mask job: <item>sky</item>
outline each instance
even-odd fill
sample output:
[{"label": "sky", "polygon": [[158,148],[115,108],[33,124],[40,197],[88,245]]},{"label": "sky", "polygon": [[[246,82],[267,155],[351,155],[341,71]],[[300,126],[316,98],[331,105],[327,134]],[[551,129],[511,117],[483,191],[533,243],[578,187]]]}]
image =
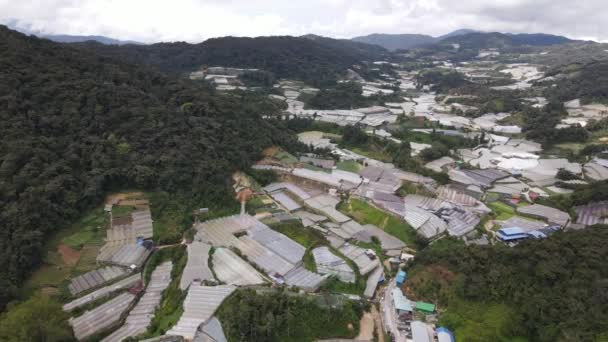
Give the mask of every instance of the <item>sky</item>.
[{"label": "sky", "polygon": [[225,36],[299,35],[310,33],[337,38],[347,38],[374,33],[419,33],[437,36],[462,28],[490,31],[520,33],[551,33],[578,39],[608,41],[608,0],[343,0],[115,0],[0,0],[0,23],[10,25],[20,30],[44,34],[101,35],[123,40],[133,40],[145,43],[177,41],[200,42],[209,38]]}]

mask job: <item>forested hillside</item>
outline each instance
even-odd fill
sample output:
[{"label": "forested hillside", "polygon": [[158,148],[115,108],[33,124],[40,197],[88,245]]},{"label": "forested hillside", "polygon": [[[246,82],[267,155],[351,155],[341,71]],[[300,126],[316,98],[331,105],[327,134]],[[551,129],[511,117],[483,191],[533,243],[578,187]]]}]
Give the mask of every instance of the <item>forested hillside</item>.
[{"label": "forested hillside", "polygon": [[163,43],[141,46],[134,45],[118,46],[110,46],[91,42],[77,45],[83,48],[91,50],[98,54],[128,61],[156,66],[165,71],[192,71],[204,65],[250,68],[258,68],[273,72],[278,78],[293,78],[303,80],[315,85],[335,82],[336,77],[345,73],[347,69],[366,60],[372,60],[380,57],[385,51],[379,47],[373,48],[360,44],[319,37],[315,39],[285,36],[281,37],[259,37],[255,38],[227,37],[210,39],[200,44],[176,43]]},{"label": "forested hillside", "polygon": [[[424,274],[433,274],[429,270],[437,270],[446,267],[448,271],[434,272],[443,276],[423,276],[415,281],[414,290],[428,300],[435,300],[447,311],[442,316],[443,323],[456,330],[456,338],[463,341],[513,340],[517,335],[528,341],[605,341],[608,336],[608,268],[606,264],[608,250],[605,246],[608,236],[608,226],[597,226],[580,231],[560,232],[547,239],[529,241],[512,248],[505,246],[468,246],[447,243],[450,241],[437,242],[434,246],[419,253],[416,258],[417,272],[412,272],[414,280]],[[445,277],[453,279],[446,283]]]},{"label": "forested hillside", "polygon": [[[547,88],[545,96],[554,97],[562,101],[567,101],[579,98],[585,103],[597,101],[599,102],[608,103],[608,61],[604,60],[585,64],[576,63],[556,68],[547,73],[547,76],[554,76],[558,78],[556,86]],[[550,81],[551,84],[556,82]]]},{"label": "forested hillside", "polygon": [[5,305],[26,275],[39,263],[42,244],[48,234],[72,222],[83,210],[99,204],[104,193],[112,189],[131,187],[190,193],[200,202],[215,202],[230,201],[229,176],[234,170],[247,168],[264,147],[279,143],[288,149],[300,146],[285,129],[275,127],[272,122],[262,120],[260,114],[276,111],[274,104],[255,94],[235,93],[228,95],[216,95],[211,89],[140,67],[98,57],[84,50],[23,35],[0,25],[0,171],[0,309]]}]

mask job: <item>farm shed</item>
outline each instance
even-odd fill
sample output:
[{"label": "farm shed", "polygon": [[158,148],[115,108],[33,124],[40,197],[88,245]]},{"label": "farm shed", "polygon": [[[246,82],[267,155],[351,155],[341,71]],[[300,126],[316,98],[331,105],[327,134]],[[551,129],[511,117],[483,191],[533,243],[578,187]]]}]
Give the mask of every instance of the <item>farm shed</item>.
[{"label": "farm shed", "polygon": [[340,200],[329,195],[324,194],[309,199],[305,201],[306,205],[315,210],[320,212],[329,218],[333,221],[339,223],[343,223],[348,221],[351,219],[337,210],[336,211],[336,207]]},{"label": "farm shed", "polygon": [[346,261],[332,253],[328,247],[324,246],[313,249],[312,252],[316,265],[317,272],[321,274],[329,274],[337,276],[340,281],[351,283],[355,282],[355,273],[346,262]]},{"label": "farm shed", "polygon": [[205,243],[194,241],[191,244],[187,245],[187,252],[188,254],[187,263],[183,271],[180,282],[180,288],[183,292],[195,279],[200,281],[213,279],[213,274],[209,268],[209,253],[211,246]]},{"label": "farm shed", "polygon": [[301,208],[301,206],[284,192],[280,191],[276,192],[274,192],[270,194],[271,197],[289,212],[291,212],[297,210]]},{"label": "farm shed", "polygon": [[528,232],[545,228],[547,224],[543,222],[524,218],[518,216],[514,216],[504,221],[500,224],[501,228],[511,228],[516,227],[521,229],[525,232]]},{"label": "farm shed", "polygon": [[602,201],[598,202],[595,202],[580,206],[574,208],[577,214],[577,218],[576,223],[581,224],[588,226],[599,224],[608,224],[608,201]]},{"label": "farm shed", "polygon": [[249,230],[248,235],[254,240],[282,258],[291,263],[294,264],[300,263],[305,252],[305,248],[301,245],[282,234],[263,225]]},{"label": "farm shed", "polygon": [[369,273],[374,270],[380,263],[377,257],[371,258],[366,254],[366,250],[357,246],[349,244],[346,244],[339,248],[339,251],[346,257],[351,260],[356,264],[359,269],[359,273],[363,276]]},{"label": "farm shed", "polygon": [[373,298],[375,292],[378,285],[384,278],[384,269],[381,264],[379,265],[371,272],[366,281],[366,287],[364,291],[364,297],[368,298]]},{"label": "farm shed", "polygon": [[559,225],[563,227],[567,226],[571,219],[569,214],[552,207],[550,207],[538,204],[534,204],[529,206],[519,207],[517,208],[517,212],[524,214],[542,218],[546,220],[550,223]]},{"label": "farm shed", "polygon": [[175,326],[170,329],[167,333],[169,335],[180,335],[187,339],[192,340],[196,334],[199,326],[211,318],[217,309],[221,304],[236,288],[230,285],[212,286],[204,286],[194,282],[190,287],[187,295],[184,301],[183,306],[184,311],[181,317]]},{"label": "farm shed", "polygon": [[252,266],[242,259],[228,248],[216,248],[212,257],[214,271],[219,280],[230,285],[249,285],[262,284],[265,282],[262,275]]},{"label": "farm shed", "polygon": [[201,326],[194,339],[193,342],[227,342],[227,339],[225,335],[220,321],[214,316],[208,320]]},{"label": "farm shed", "polygon": [[109,266],[91,271],[72,279],[68,288],[71,294],[75,295],[104,284],[121,277],[129,273],[127,269],[115,266]]},{"label": "farm shed", "polygon": [[123,326],[102,340],[102,342],[119,342],[128,337],[136,336],[145,332],[147,328],[154,316],[156,309],[160,303],[163,291],[167,288],[171,281],[171,271],[173,266],[171,262],[165,262],[160,265],[152,272],[151,277],[144,294],[139,300],[133,309],[129,313]]},{"label": "farm shed", "polygon": [[116,297],[92,310],[86,312],[80,316],[75,318],[70,318],[68,322],[72,327],[74,331],[74,336],[80,341],[84,340],[91,336],[96,334],[119,322],[122,314],[127,310],[136,297],[130,293],[124,293]]},{"label": "farm shed", "polygon": [[141,276],[139,273],[130,276],[115,283],[99,289],[84,296],[76,299],[64,305],[63,308],[64,311],[70,311],[74,309],[85,305],[98,299],[106,296],[113,292],[120,290],[129,288],[141,281]]},{"label": "farm shed", "polygon": [[290,271],[284,275],[285,284],[286,283],[290,286],[294,286],[307,291],[313,292],[317,290],[328,277],[329,276],[322,276],[316,273],[307,270],[302,266],[298,266]]}]

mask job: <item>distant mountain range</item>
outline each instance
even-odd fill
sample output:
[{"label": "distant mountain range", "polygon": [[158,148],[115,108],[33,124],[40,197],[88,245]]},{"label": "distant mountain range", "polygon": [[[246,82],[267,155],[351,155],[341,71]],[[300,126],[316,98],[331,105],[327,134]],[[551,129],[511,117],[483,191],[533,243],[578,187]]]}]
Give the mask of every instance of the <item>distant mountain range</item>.
[{"label": "distant mountain range", "polygon": [[121,40],[99,35],[67,35],[63,34],[55,35],[45,34],[40,31],[25,27],[21,25],[15,20],[9,20],[5,25],[10,29],[29,35],[33,35],[42,38],[61,43],[78,43],[92,41],[107,45],[125,45],[130,44],[143,45],[143,43],[129,40]]},{"label": "distant mountain range", "polygon": [[450,37],[464,35],[478,31],[470,29],[460,29],[441,36],[435,37],[429,35],[419,34],[385,34],[377,33],[364,36],[355,37],[350,40],[357,42],[378,45],[383,47],[391,51],[409,49],[434,43]]},{"label": "distant mountain range", "polygon": [[438,37],[433,37],[428,35],[412,34],[374,34],[352,38],[353,41],[381,46],[391,51],[402,50],[428,46],[439,43],[458,44],[483,48],[530,45],[531,46],[542,46],[560,44],[574,42],[571,39],[561,36],[540,33],[536,34],[518,34],[491,32],[482,32],[469,29],[460,29]]},{"label": "distant mountain range", "polygon": [[41,38],[45,38],[56,42],[65,43],[77,43],[89,41],[94,41],[102,44],[109,45],[126,45],[128,44],[143,45],[143,43],[129,40],[125,41],[112,38],[104,36],[93,35],[89,36],[71,35],[45,35],[36,35]]}]

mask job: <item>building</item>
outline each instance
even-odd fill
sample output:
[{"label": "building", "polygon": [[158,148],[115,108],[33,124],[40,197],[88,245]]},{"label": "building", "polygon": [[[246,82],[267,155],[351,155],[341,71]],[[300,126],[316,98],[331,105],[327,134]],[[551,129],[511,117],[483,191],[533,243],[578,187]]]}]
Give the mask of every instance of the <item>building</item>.
[{"label": "building", "polygon": [[397,273],[396,279],[396,283],[399,287],[403,285],[406,279],[407,275],[405,271],[401,270]]},{"label": "building", "polygon": [[444,327],[439,327],[436,329],[436,333],[438,342],[455,342],[455,339],[453,334],[451,331]]},{"label": "building", "polygon": [[419,301],[417,302],[416,303],[416,310],[423,313],[428,314],[433,314],[435,311],[435,306],[436,305],[428,303]]},{"label": "building", "polygon": [[413,310],[411,303],[405,296],[399,288],[395,288],[392,290],[393,302],[396,311],[400,318],[400,320],[405,320],[410,319],[412,314]]},{"label": "building", "polygon": [[432,338],[428,328],[427,324],[421,321],[412,321],[411,324],[412,341],[415,342],[429,342],[434,341],[434,338]]},{"label": "building", "polygon": [[498,230],[497,235],[498,239],[504,242],[512,242],[528,238],[529,236],[525,230],[521,228],[517,227],[512,227],[508,228],[503,228]]}]

